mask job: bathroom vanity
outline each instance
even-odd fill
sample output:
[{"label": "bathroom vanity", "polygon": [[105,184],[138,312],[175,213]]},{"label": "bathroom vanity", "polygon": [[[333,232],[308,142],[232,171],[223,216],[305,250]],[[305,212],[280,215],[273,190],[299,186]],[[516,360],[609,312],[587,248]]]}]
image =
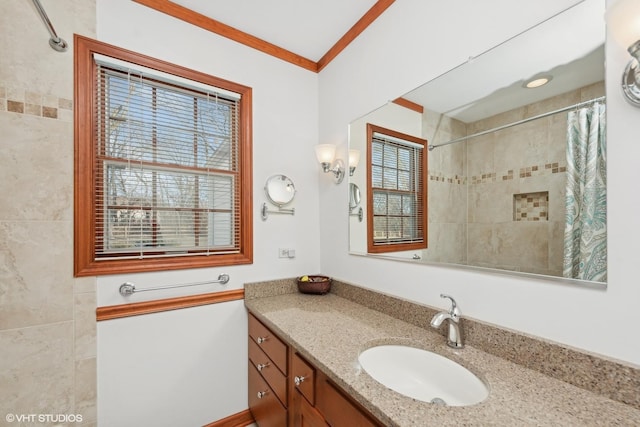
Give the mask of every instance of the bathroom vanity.
[{"label": "bathroom vanity", "polygon": [[254,418],[260,427],[279,427],[288,425],[305,426],[347,425],[368,427],[382,426],[378,422],[329,379],[323,372],[307,361],[297,351],[282,340],[250,312],[249,317],[249,405]]},{"label": "bathroom vanity", "polygon": [[[295,287],[295,279],[245,285],[245,305],[249,312],[249,405],[260,427],[271,426],[329,425],[333,426],[374,425],[395,426],[446,425],[640,425],[640,405],[637,400],[640,369],[603,360],[602,367],[592,360],[584,370],[579,358],[569,368],[576,376],[593,375],[591,383],[600,383],[598,369],[606,370],[603,374],[611,383],[598,392],[580,387],[525,366],[476,348],[471,338],[464,349],[454,349],[447,346],[443,336],[428,327],[429,320],[436,310],[335,281],[331,293],[322,296],[299,294]],[[469,406],[443,406],[411,399],[385,387],[369,376],[357,363],[359,354],[366,349],[380,344],[400,344],[424,349],[443,355],[470,370],[486,384],[490,394],[483,402]],[[536,354],[536,348],[515,348],[507,349],[512,353],[524,353],[541,365],[552,365],[557,357],[553,349],[545,354]],[[609,386],[616,389],[613,400],[606,391]],[[475,321],[468,321],[464,326],[472,328]],[[517,347],[518,339],[508,341]],[[568,360],[557,360],[565,366]],[[566,349],[557,354],[568,355]],[[472,337],[478,331],[470,330]],[[353,421],[352,414],[360,421]],[[269,369],[275,374],[272,379]]]}]

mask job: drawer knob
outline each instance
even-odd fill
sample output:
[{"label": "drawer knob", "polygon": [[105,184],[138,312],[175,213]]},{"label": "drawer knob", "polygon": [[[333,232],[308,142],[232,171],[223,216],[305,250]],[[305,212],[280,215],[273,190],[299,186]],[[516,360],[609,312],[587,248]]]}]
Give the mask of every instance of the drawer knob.
[{"label": "drawer knob", "polygon": [[268,363],[262,364],[258,364],[257,367],[258,371],[262,371],[262,370],[270,365],[270,363],[266,362]]},{"label": "drawer knob", "polygon": [[304,376],[295,376],[294,378],[294,382],[296,386],[299,386],[304,382],[305,378]]},{"label": "drawer knob", "polygon": [[258,337],[257,339],[257,343],[260,344],[261,344],[267,340],[267,337]]},{"label": "drawer knob", "polygon": [[257,394],[257,398],[260,399],[261,399],[269,392],[267,391],[259,391]]}]

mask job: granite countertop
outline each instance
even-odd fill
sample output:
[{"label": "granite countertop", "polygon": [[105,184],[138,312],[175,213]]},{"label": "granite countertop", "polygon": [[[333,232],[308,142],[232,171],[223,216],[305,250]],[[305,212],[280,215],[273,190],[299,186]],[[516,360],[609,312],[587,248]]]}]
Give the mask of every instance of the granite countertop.
[{"label": "granite countertop", "polygon": [[[459,350],[448,348],[442,335],[413,325],[333,294],[311,295],[289,293],[280,295],[245,300],[246,307],[304,357],[327,375],[387,426],[461,425],[468,426],[521,426],[525,425],[546,426],[623,426],[640,425],[640,410],[553,378],[469,346]],[[459,363],[477,375],[489,387],[489,398],[478,404],[464,407],[440,406],[418,401],[395,392],[375,381],[358,366],[357,357],[364,349],[381,344],[405,344],[439,353]]]}]

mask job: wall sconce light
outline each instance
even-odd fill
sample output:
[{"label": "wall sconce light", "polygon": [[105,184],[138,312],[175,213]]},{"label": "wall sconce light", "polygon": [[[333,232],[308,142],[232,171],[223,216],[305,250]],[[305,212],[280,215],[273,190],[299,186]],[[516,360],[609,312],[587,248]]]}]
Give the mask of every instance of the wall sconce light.
[{"label": "wall sconce light", "polygon": [[317,159],[321,163],[324,173],[331,172],[334,174],[334,179],[336,184],[341,183],[344,178],[345,173],[344,162],[340,159],[334,159],[335,156],[336,146],[331,144],[320,144],[315,147]]},{"label": "wall sconce light", "polygon": [[626,67],[623,74],[622,81],[622,87],[624,95],[628,102],[637,107],[640,107],[640,72],[639,68],[640,54],[640,0],[618,0],[609,9],[607,13],[607,18],[608,26],[613,36],[622,46],[626,47],[632,58]]},{"label": "wall sconce light", "polygon": [[355,170],[359,163],[360,157],[360,150],[350,149],[349,152],[349,176],[353,176]]}]

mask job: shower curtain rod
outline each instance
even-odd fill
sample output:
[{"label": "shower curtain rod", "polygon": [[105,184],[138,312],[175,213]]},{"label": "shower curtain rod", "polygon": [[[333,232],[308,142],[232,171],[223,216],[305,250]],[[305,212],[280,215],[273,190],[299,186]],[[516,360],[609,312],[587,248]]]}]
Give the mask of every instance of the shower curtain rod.
[{"label": "shower curtain rod", "polygon": [[552,111],[544,113],[507,124],[483,131],[470,135],[454,139],[444,143],[435,145],[429,145],[427,150],[431,151],[436,148],[464,141],[472,138],[508,128],[542,118],[552,115],[567,111],[600,101],[605,99],[607,97],[603,96],[591,100],[578,103]]},{"label": "shower curtain rod", "polygon": [[68,45],[64,39],[60,38],[57,34],[50,21],[44,9],[39,0],[32,0],[34,5],[41,17],[50,35],[49,45],[55,50],[59,52],[63,52],[67,50]]}]

